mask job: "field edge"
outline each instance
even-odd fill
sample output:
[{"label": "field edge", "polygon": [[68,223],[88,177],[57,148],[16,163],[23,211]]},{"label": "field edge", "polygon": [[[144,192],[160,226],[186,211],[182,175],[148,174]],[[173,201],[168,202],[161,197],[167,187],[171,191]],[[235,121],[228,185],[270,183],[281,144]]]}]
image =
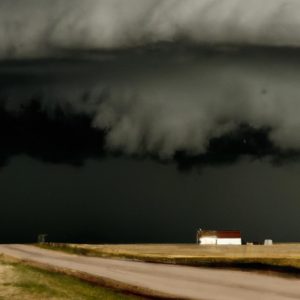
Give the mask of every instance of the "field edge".
[{"label": "field edge", "polygon": [[19,263],[25,266],[27,266],[41,270],[47,271],[53,273],[61,274],[69,276],[91,284],[97,286],[109,289],[116,292],[124,294],[129,296],[146,297],[146,299],[177,300],[184,300],[174,296],[152,290],[133,285],[128,284],[115,280],[105,277],[92,275],[87,273],[64,268],[57,267],[47,264],[39,263],[32,260],[26,260],[4,254],[0,254],[0,258],[2,258],[8,261],[15,263]]},{"label": "field edge", "polygon": [[122,250],[116,251],[110,250],[108,244],[106,250],[102,250],[85,247],[87,245],[59,243],[45,243],[43,244],[35,244],[35,246],[45,249],[65,252],[71,254],[95,257],[120,259],[124,259],[134,261],[139,261],[151,263],[157,263],[181,265],[187,266],[202,267],[217,268],[260,271],[267,271],[290,274],[300,276],[300,253],[298,258],[280,256],[266,257],[263,256],[259,257],[254,257],[238,256],[234,257],[210,255],[211,256],[169,255],[145,254],[132,251],[130,252]]}]

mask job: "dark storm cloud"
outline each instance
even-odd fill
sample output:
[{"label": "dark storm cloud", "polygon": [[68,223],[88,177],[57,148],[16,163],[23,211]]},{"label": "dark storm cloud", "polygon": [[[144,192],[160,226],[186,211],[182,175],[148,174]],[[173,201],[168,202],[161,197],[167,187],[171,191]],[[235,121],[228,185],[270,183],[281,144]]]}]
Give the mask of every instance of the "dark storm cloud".
[{"label": "dark storm cloud", "polygon": [[[202,156],[211,151],[213,141],[228,137],[245,125],[255,132],[263,132],[273,149],[280,152],[299,151],[300,147],[299,131],[300,93],[299,83],[300,77],[298,14],[299,1],[266,0],[263,4],[257,1],[226,0],[222,1],[194,0],[183,1],[169,0],[126,0],[89,0],[85,1],[47,0],[1,0],[0,5],[0,55],[2,59],[0,74],[0,93],[5,111],[12,114],[18,113],[34,99],[38,100],[42,110],[51,115],[58,107],[62,112],[86,117],[95,131],[105,132],[105,150],[140,156],[150,155],[165,159],[172,159],[182,152],[186,156]],[[248,140],[241,137],[242,143],[247,144]]]},{"label": "dark storm cloud", "polygon": [[137,52],[129,50],[108,58],[100,56],[82,60],[58,60],[18,61],[2,62],[0,70],[0,94],[3,107],[1,131],[2,141],[1,151],[5,159],[14,153],[25,153],[51,162],[82,163],[87,157],[95,157],[109,151],[137,156],[150,156],[156,159],[175,159],[182,169],[195,165],[217,164],[234,162],[241,155],[249,155],[257,157],[271,156],[275,158],[286,158],[299,151],[298,129],[299,125],[298,116],[300,91],[298,87],[300,61],[297,50],[244,49],[240,50],[217,50],[188,47],[179,44],[175,46],[163,45],[155,49],[144,49]]},{"label": "dark storm cloud", "polygon": [[18,113],[7,113],[1,106],[0,111],[0,143],[1,147],[0,154],[0,167],[6,165],[11,158],[16,155],[25,154],[48,163],[56,163],[71,164],[75,166],[81,166],[87,158],[95,158],[99,159],[103,157],[103,139],[104,135],[101,131],[91,128],[89,116],[64,113],[61,109],[57,108],[50,115],[41,109],[40,103],[33,99],[27,106],[22,107]]},{"label": "dark storm cloud", "polygon": [[298,116],[300,109],[300,90],[298,84],[300,79],[298,51],[272,51],[260,49],[252,49],[215,52],[208,50],[179,48],[175,50],[173,46],[167,49],[145,50],[137,55],[129,51],[106,61],[90,60],[84,63],[31,63],[24,68],[23,64],[10,67],[4,65],[1,78],[3,82],[1,90],[7,111],[15,111],[34,96],[41,94],[41,106],[50,112],[58,105],[63,109],[89,116],[94,127],[106,132],[106,146],[108,150],[120,151],[133,155],[153,154],[165,158],[172,158],[177,151],[183,151],[191,155],[204,154],[208,149],[210,140],[218,138],[238,129],[241,124],[247,124],[254,129],[269,128],[269,137],[275,146],[283,150],[298,150],[300,146],[298,135],[300,125]]},{"label": "dark storm cloud", "polygon": [[[298,213],[299,209],[299,163],[285,164],[275,169],[269,162],[281,163],[299,158],[300,148],[300,32],[300,0],[4,0],[0,0],[0,168],[0,197],[1,201],[0,242],[33,242],[39,233],[47,232],[51,241],[102,242],[191,242],[198,226],[210,228],[240,228],[247,241],[263,240],[268,237],[275,240],[288,241],[299,239]],[[176,172],[176,166],[183,170],[205,166],[200,172],[191,170],[188,175]]]},{"label": "dark storm cloud", "polygon": [[[0,137],[1,135],[0,167],[5,166],[13,156],[23,154],[45,162],[57,164],[70,164],[74,166],[82,166],[87,159],[102,159],[108,154],[105,150],[105,131],[91,127],[92,119],[86,115],[78,114],[71,112],[66,112],[57,106],[50,114],[42,109],[40,103],[40,99],[33,99],[26,105],[22,106],[18,112],[13,113],[9,113],[4,109],[0,107]],[[257,130],[242,124],[239,128],[223,137],[211,140],[206,153],[201,155],[192,156],[182,151],[177,151],[173,158],[180,170],[185,171],[190,169],[196,166],[200,168],[209,165],[223,165],[230,164],[237,161],[242,156],[253,156],[257,158],[272,157],[272,162],[278,161],[282,162],[287,159],[296,158],[296,154],[288,155],[282,153],[272,145],[268,138],[268,129],[263,129]],[[152,155],[147,157],[159,162],[164,163],[170,163],[170,161],[162,160],[156,155]],[[120,153],[115,152],[114,155],[119,157]]]},{"label": "dark storm cloud", "polygon": [[298,12],[300,8],[300,3],[296,0],[266,0],[262,2],[258,0],[247,1],[241,0],[188,0],[184,1],[172,0],[71,0],[0,0],[0,54],[3,58],[10,57],[29,57],[58,55],[61,50],[81,49],[85,50],[98,49],[114,49],[131,47],[160,42],[168,42],[183,39],[199,44],[209,44],[214,43],[283,46],[299,46],[300,38],[298,28],[300,21]]}]

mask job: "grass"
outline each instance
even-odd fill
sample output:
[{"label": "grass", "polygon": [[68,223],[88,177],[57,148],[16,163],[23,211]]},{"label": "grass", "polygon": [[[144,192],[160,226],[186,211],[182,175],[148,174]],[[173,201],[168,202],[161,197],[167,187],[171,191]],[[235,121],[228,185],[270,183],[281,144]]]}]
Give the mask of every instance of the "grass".
[{"label": "grass", "polygon": [[101,299],[110,300],[127,300],[140,299],[140,298],[128,295],[120,294],[108,289],[93,285],[67,275],[43,270],[18,262],[0,256],[0,300],[72,300],[97,300]]},{"label": "grass", "polygon": [[258,269],[293,272],[300,274],[300,244],[276,244],[271,246],[257,245],[227,246],[201,246],[194,244],[171,244],[169,245],[159,244],[115,245],[95,245],[63,244],[48,243],[39,246],[41,247],[80,255],[106,257],[135,260],[158,263],[178,264],[185,265],[215,267],[242,268]]}]

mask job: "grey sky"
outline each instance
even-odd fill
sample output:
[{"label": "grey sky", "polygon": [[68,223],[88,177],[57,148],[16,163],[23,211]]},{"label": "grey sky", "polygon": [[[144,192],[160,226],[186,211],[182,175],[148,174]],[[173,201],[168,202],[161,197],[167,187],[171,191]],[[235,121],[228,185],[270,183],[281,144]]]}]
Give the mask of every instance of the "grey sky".
[{"label": "grey sky", "polygon": [[175,165],[162,165],[149,161],[134,161],[122,158],[114,159],[110,158],[102,162],[91,160],[87,161],[84,167],[78,168],[41,163],[23,156],[13,158],[12,163],[0,171],[0,188],[1,208],[0,233],[2,241],[33,241],[39,232],[48,232],[51,240],[74,241],[113,242],[193,242],[197,227],[207,228],[236,229],[242,230],[244,238],[251,241],[261,241],[265,238],[271,238],[278,241],[298,241],[300,234],[298,220],[300,190],[298,180],[300,173],[300,163],[275,167],[264,161],[252,162],[246,159],[239,163],[228,166],[204,168],[199,174],[195,171],[186,174],[176,171]]},{"label": "grey sky", "polygon": [[[294,0],[135,0],[0,0],[0,198],[1,204],[0,241],[32,241],[39,232],[48,232],[54,240],[113,242],[168,242],[193,241],[197,227],[224,229],[241,229],[248,240],[261,240],[268,237],[283,241],[299,239],[298,217],[300,192],[299,188],[300,118],[300,32],[300,1]],[[176,167],[190,165],[194,167],[188,172],[179,172]],[[277,158],[281,165],[273,165]]]}]

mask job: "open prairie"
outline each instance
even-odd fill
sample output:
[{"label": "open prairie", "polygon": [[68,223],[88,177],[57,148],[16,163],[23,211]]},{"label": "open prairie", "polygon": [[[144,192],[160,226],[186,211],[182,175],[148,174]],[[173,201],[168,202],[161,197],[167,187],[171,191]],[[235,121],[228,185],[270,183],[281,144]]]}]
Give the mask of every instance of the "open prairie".
[{"label": "open prairie", "polygon": [[90,256],[110,257],[143,261],[150,262],[178,264],[199,266],[232,267],[245,267],[259,269],[280,269],[297,272],[300,271],[300,244],[276,244],[267,246],[261,245],[223,246],[208,246],[192,244],[138,244],[116,245],[99,245],[77,244],[55,244],[52,243],[41,246],[43,247]]},{"label": "open prairie", "polygon": [[141,299],[137,297],[121,294],[111,290],[99,286],[93,285],[73,277],[39,268],[31,266],[28,263],[19,261],[18,260],[6,257],[0,254],[0,300],[18,300],[22,299],[27,300],[93,300],[97,299],[118,300],[126,300]]},{"label": "open prairie", "polygon": [[[30,265],[49,271],[59,272],[73,276],[120,291],[148,298],[162,299],[193,299],[201,300],[205,299],[224,300],[250,300],[257,299],[272,300],[285,300],[300,299],[300,278],[292,276],[273,276],[280,274],[261,272],[253,272],[229,269],[210,268],[165,264],[158,264],[136,261],[96,257],[90,257],[82,255],[73,255],[59,251],[54,251],[27,245],[8,244],[0,246],[0,253],[13,257],[20,262],[24,262]],[[66,299],[82,300],[87,298],[74,296],[75,286],[71,297]],[[98,296],[90,299],[111,299],[104,296]],[[36,284],[35,278],[29,286]],[[39,291],[44,292],[38,285]],[[55,288],[53,284],[47,286]],[[25,277],[31,280],[32,276]]]}]

